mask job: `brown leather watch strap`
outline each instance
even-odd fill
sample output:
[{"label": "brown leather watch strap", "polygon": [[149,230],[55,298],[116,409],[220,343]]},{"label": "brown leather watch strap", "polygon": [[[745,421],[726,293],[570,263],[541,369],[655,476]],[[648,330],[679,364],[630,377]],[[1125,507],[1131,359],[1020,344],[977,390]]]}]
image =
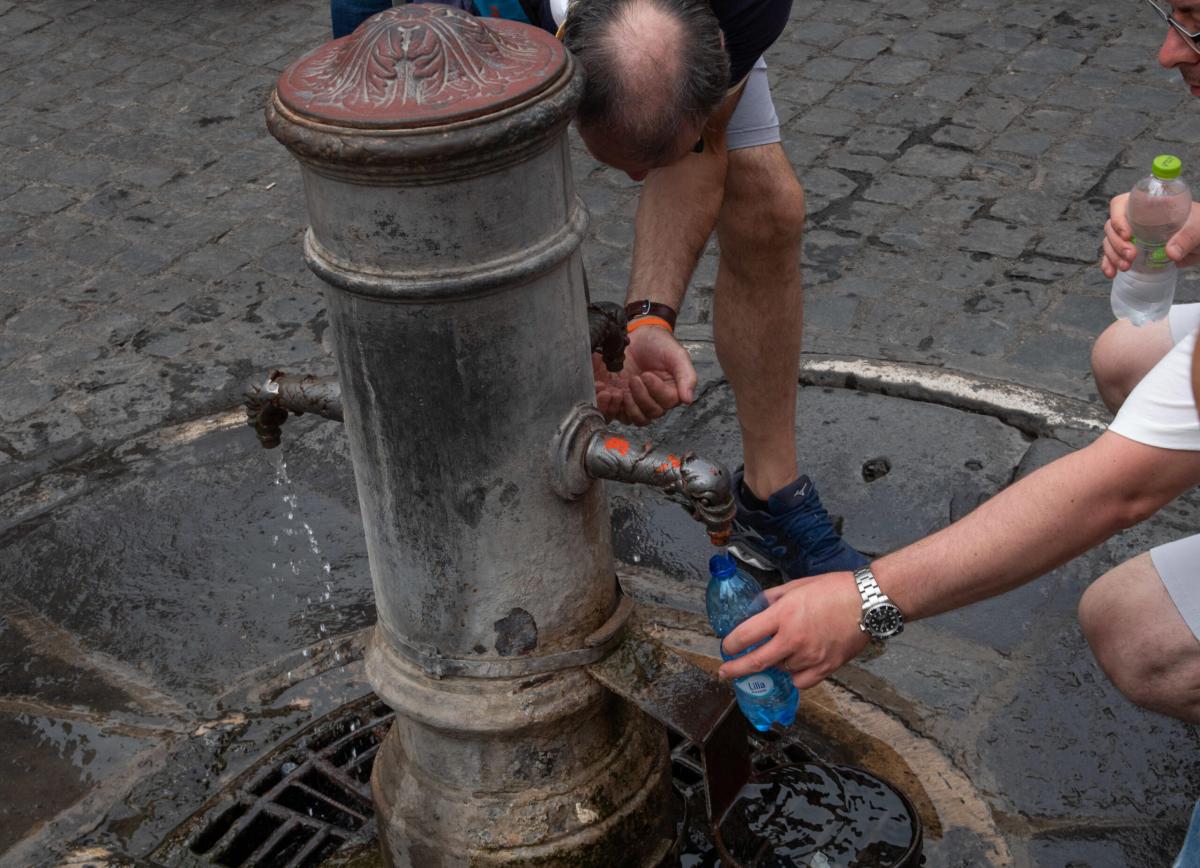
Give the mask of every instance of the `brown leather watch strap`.
[{"label": "brown leather watch strap", "polygon": [[668,305],[647,300],[639,300],[628,303],[625,307],[626,318],[631,322],[638,318],[650,316],[660,318],[668,323],[671,329],[675,327],[677,312]]}]

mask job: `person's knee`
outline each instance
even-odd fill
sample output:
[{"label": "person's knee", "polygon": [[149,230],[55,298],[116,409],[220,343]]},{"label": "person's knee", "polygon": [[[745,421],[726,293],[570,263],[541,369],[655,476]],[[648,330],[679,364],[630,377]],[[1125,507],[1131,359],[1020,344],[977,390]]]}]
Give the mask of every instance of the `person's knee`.
[{"label": "person's knee", "polygon": [[1139,327],[1122,318],[1108,326],[1094,342],[1091,355],[1091,365],[1098,392],[1108,408],[1115,413],[1140,381],[1169,350],[1173,344],[1168,320],[1164,319]]},{"label": "person's knee", "polygon": [[773,144],[729,152],[725,199],[718,228],[723,244],[734,243],[743,248],[754,248],[760,256],[771,257],[785,251],[793,251],[799,245],[806,218],[806,208],[804,191],[780,144]]},{"label": "person's knee", "polygon": [[1149,564],[1147,558],[1145,564],[1123,564],[1098,579],[1082,596],[1078,610],[1079,623],[1097,663],[1116,688],[1132,703],[1148,710],[1186,720],[1200,721],[1200,682],[1195,654],[1179,654],[1178,647],[1160,647],[1161,632],[1155,629],[1154,616],[1138,605],[1136,589],[1131,589],[1132,573]]},{"label": "person's knee", "polygon": [[1129,369],[1125,356],[1125,322],[1118,320],[1105,329],[1093,344],[1091,355],[1091,368],[1098,392],[1109,410],[1115,413],[1124,402],[1136,382],[1131,380]]}]

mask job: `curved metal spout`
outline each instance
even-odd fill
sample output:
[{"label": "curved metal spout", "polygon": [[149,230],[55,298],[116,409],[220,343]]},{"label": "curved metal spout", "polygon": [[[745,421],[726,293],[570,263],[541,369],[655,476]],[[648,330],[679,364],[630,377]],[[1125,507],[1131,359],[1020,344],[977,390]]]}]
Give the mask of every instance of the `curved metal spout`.
[{"label": "curved metal spout", "polygon": [[596,302],[588,304],[589,333],[592,353],[601,353],[608,371],[616,373],[623,369],[624,351],[629,342],[627,331],[627,319],[624,309],[618,304],[611,302]]},{"label": "curved metal spout", "polygon": [[678,454],[654,447],[650,442],[637,447],[624,436],[605,427],[603,417],[594,406],[578,405],[559,427],[551,452],[555,473],[555,489],[563,498],[576,499],[587,489],[593,479],[605,479],[629,483],[647,484],[661,489],[668,497],[684,506],[694,518],[704,524],[714,545],[726,545],[736,510],[730,473],[721,463],[689,452]]},{"label": "curved metal spout", "polygon": [[289,412],[298,416],[308,412],[339,422],[343,421],[340,387],[335,377],[317,377],[310,375],[288,375],[281,371],[274,371],[263,384],[254,383],[247,387],[244,404],[249,425],[254,428],[264,448],[275,448],[281,444],[281,425],[287,420]]}]

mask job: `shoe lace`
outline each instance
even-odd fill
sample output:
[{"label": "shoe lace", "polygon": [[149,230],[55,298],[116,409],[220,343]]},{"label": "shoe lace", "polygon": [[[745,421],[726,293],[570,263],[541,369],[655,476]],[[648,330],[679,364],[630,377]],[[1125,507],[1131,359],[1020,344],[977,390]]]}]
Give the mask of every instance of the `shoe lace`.
[{"label": "shoe lace", "polygon": [[813,491],[809,493],[798,507],[790,512],[785,526],[789,536],[801,542],[810,561],[820,562],[826,557],[837,553],[843,545],[843,541],[836,531],[826,510]]}]

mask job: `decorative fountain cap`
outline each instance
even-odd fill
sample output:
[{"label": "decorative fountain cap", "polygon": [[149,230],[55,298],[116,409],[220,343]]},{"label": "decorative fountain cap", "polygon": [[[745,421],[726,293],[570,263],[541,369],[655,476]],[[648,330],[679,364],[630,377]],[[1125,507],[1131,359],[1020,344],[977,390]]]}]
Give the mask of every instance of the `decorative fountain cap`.
[{"label": "decorative fountain cap", "polygon": [[416,128],[451,123],[491,113],[534,97],[564,72],[567,54],[561,43],[545,31],[503,19],[480,19],[453,7],[430,4],[409,4],[376,15],[349,35],[316,48],[288,66],[276,86],[280,103],[297,114],[330,125],[377,129]]}]

